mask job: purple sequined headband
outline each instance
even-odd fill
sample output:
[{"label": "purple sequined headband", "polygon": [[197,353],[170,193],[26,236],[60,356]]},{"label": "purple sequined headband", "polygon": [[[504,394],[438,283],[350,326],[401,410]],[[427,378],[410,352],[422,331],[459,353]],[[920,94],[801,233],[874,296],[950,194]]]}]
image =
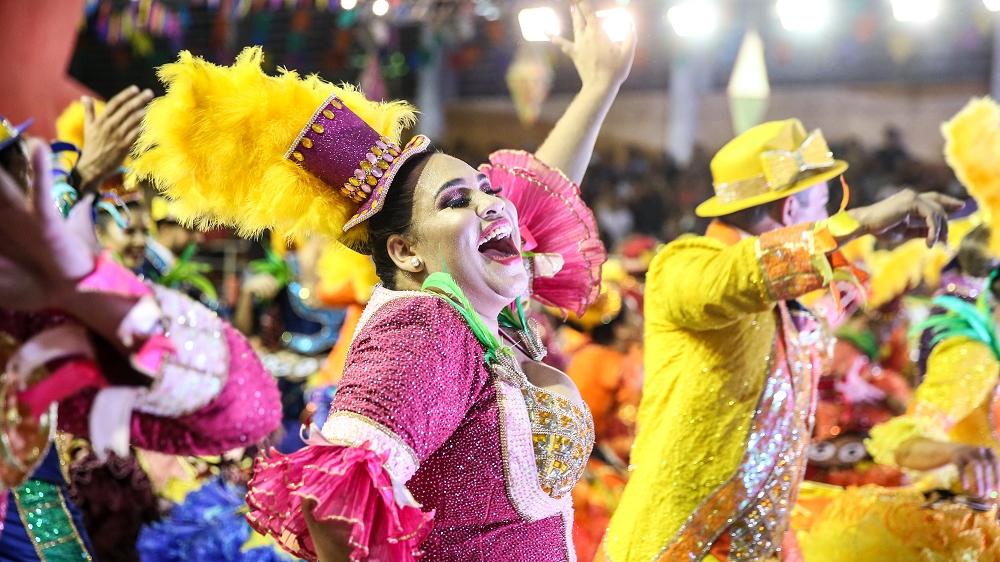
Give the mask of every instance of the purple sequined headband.
[{"label": "purple sequined headband", "polygon": [[317,110],[286,152],[285,157],[298,164],[351,201],[361,205],[343,227],[344,233],[367,220],[383,208],[389,185],[400,167],[411,157],[426,151],[431,139],[419,134],[402,148],[377,132],[333,94]]}]

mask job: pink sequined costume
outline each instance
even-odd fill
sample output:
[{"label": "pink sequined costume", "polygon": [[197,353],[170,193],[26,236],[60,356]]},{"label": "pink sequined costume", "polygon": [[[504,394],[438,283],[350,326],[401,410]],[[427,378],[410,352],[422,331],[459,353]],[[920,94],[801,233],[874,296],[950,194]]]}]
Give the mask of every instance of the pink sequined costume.
[{"label": "pink sequined costume", "polygon": [[[310,448],[290,456],[259,460],[248,497],[252,525],[279,538],[284,546],[299,557],[316,559],[301,511],[303,498],[316,501],[315,517],[335,517],[355,522],[351,543],[359,560],[412,560],[422,550],[427,561],[469,561],[473,560],[554,562],[575,559],[571,543],[572,507],[570,492],[590,451],[593,437],[589,411],[527,383],[519,387],[490,372],[484,361],[484,351],[463,318],[443,299],[423,293],[389,291],[379,287],[366,310],[322,436],[314,436]],[[553,442],[564,442],[567,449],[578,448],[563,470],[553,469]],[[360,463],[366,465],[368,474],[357,478]]]},{"label": "pink sequined costume", "polygon": [[[26,313],[0,309],[0,340],[16,349],[3,365],[8,388],[17,388],[17,380],[31,380],[41,367],[49,375],[17,394],[19,400],[37,415],[51,416],[50,403],[59,402],[58,421],[60,429],[91,439],[95,451],[112,450],[124,456],[132,446],[175,454],[215,454],[254,444],[279,426],[280,402],[275,382],[263,368],[243,337],[208,309],[176,291],[142,283],[131,273],[103,255],[92,273],[80,283],[81,290],[118,295],[133,304],[116,331],[121,343],[131,351],[128,357],[120,356],[70,318],[56,312]],[[50,444],[31,457],[10,465],[25,466],[19,477],[7,465],[4,472],[11,487],[0,494],[0,531],[0,550],[20,559],[58,560],[67,559],[91,560],[91,548],[78,511],[67,496],[65,479]],[[125,381],[138,382],[135,370],[153,379],[150,387],[117,385]]]},{"label": "pink sequined costume", "polygon": [[150,387],[110,386],[104,378],[114,378],[99,361],[86,331],[64,316],[53,313],[30,314],[1,311],[0,330],[21,344],[20,350],[6,366],[12,375],[27,373],[41,365],[54,366],[50,378],[20,394],[36,413],[53,401],[59,400],[59,429],[92,438],[96,449],[108,448],[127,455],[127,444],[174,454],[216,454],[255,443],[277,428],[280,417],[280,402],[275,383],[261,365],[243,337],[211,311],[178,292],[142,282],[106,256],[99,257],[95,271],[80,284],[84,290],[117,294],[134,298],[136,302],[117,332],[133,350],[127,361],[109,368],[132,368],[154,379]]}]

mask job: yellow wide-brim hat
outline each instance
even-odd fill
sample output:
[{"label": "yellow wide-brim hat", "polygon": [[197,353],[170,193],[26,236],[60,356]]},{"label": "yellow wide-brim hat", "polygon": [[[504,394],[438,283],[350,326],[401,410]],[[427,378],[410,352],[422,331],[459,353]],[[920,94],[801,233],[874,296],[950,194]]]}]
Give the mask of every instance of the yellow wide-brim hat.
[{"label": "yellow wide-brim hat", "polygon": [[763,123],[747,130],[723,146],[713,158],[710,164],[715,195],[696,207],[696,214],[701,217],[718,217],[779,200],[841,175],[849,167],[845,161],[835,160],[821,132],[817,129],[808,134],[798,118]]}]

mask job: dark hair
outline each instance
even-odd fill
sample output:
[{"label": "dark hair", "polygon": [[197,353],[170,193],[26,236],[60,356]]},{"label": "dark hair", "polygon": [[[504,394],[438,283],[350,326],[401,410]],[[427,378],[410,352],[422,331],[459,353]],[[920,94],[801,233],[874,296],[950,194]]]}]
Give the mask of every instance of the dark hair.
[{"label": "dark hair", "polygon": [[[29,165],[30,158],[25,158],[23,144],[26,142],[24,137],[20,137],[0,151],[0,166],[6,171],[14,177],[15,181],[21,182],[26,169]],[[30,186],[22,185],[21,188],[26,190]]]},{"label": "dark hair", "polygon": [[994,259],[989,249],[989,242],[991,231],[988,225],[983,224],[974,228],[964,237],[959,245],[956,257],[960,268],[964,274],[975,277],[986,277],[992,272]]},{"label": "dark hair", "polygon": [[22,156],[19,150],[19,140],[17,140],[0,150],[0,167],[2,167],[7,171],[15,161],[15,158],[20,159]]},{"label": "dark hair", "polygon": [[368,240],[376,272],[382,283],[387,289],[395,289],[396,266],[389,254],[387,244],[389,237],[394,234],[406,234],[411,227],[415,189],[419,178],[430,157],[433,153],[432,148],[427,151],[412,157],[405,162],[397,172],[390,186],[382,209],[368,220]]}]

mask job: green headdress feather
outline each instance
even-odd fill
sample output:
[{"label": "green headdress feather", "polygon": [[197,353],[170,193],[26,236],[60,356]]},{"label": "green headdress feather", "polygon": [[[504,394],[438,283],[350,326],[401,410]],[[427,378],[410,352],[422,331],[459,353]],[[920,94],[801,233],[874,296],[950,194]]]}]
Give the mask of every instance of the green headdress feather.
[{"label": "green headdress feather", "polygon": [[954,337],[965,337],[988,345],[996,357],[1000,360],[1000,341],[989,301],[991,293],[990,289],[1000,273],[1000,270],[994,270],[974,304],[952,295],[938,296],[931,302],[945,311],[933,315],[913,328],[914,332],[918,334],[929,329],[933,335],[931,342],[932,346],[946,339]]}]

